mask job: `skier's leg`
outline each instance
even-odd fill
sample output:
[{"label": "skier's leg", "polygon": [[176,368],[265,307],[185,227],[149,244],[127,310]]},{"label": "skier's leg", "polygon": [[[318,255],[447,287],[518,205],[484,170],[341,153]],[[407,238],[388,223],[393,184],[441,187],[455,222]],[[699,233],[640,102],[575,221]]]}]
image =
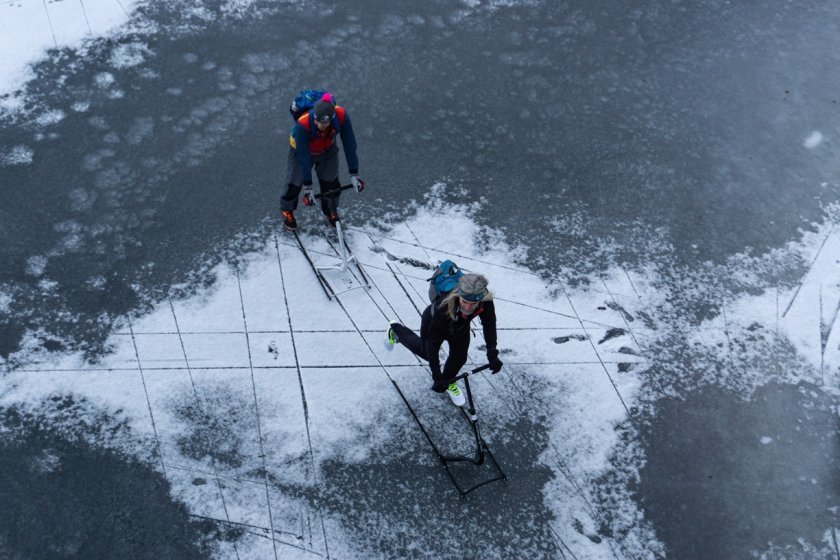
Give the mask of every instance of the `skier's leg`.
[{"label": "skier's leg", "polygon": [[297,206],[298,198],[303,180],[303,172],[301,167],[297,160],[295,148],[290,148],[288,157],[286,179],[286,188],[284,192],[281,196],[281,210],[295,210]]},{"label": "skier's leg", "polygon": [[446,392],[452,401],[457,406],[465,406],[466,399],[455,381],[455,378],[467,360],[467,353],[469,345],[470,332],[468,330],[465,335],[449,341],[449,355],[443,367],[440,375],[433,375],[433,383],[432,390],[439,393]]},{"label": "skier's leg", "polygon": [[286,188],[281,198],[281,205],[280,203],[281,210],[296,210],[299,194],[302,186],[298,184],[298,185],[287,183]]},{"label": "skier's leg", "polygon": [[[463,335],[455,339],[449,341],[449,355],[442,369],[442,375],[439,383],[449,384],[457,376],[461,369],[467,363],[470,338],[470,332],[468,329]],[[438,384],[438,379],[434,381]]]},{"label": "skier's leg", "polygon": [[392,323],[391,328],[399,342],[423,360],[428,360],[425,349],[425,345],[423,340],[431,322],[431,310],[428,306],[421,316],[421,336],[419,336],[410,329],[399,323]]},{"label": "skier's leg", "polygon": [[[339,167],[338,155],[339,151],[337,147],[333,145],[322,155],[317,158],[315,162],[315,169],[318,179],[321,194],[340,187],[340,182],[338,177]],[[339,193],[335,193],[335,196],[321,197],[321,207],[324,214],[329,215],[330,211],[336,212],[339,200]]]},{"label": "skier's leg", "polygon": [[399,323],[392,323],[390,327],[393,332],[396,336],[398,342],[422,359],[426,359],[423,353],[422,342],[419,336],[410,329]]},{"label": "skier's leg", "polygon": [[[322,212],[329,217],[330,212],[336,212],[337,210],[340,193],[337,192],[333,195],[321,197],[321,206]],[[332,181],[323,181],[319,179],[320,191],[322,194],[340,188],[340,182],[337,178]]]}]

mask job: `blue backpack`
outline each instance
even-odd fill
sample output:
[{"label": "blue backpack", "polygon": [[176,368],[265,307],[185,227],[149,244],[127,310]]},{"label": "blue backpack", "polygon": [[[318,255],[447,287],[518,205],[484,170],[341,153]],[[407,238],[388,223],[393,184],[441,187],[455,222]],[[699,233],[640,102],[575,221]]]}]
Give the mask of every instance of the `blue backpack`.
[{"label": "blue backpack", "polygon": [[[319,100],[328,92],[324,90],[302,90],[291,102],[289,110],[293,120],[297,121],[302,116],[312,109],[317,102]],[[333,101],[335,101],[335,97],[333,95]]]},{"label": "blue backpack", "polygon": [[429,289],[429,295],[430,301],[434,304],[435,300],[440,296],[444,296],[457,287],[459,280],[463,274],[462,270],[453,262],[447,259],[438,265],[432,277],[428,279],[430,284]]}]

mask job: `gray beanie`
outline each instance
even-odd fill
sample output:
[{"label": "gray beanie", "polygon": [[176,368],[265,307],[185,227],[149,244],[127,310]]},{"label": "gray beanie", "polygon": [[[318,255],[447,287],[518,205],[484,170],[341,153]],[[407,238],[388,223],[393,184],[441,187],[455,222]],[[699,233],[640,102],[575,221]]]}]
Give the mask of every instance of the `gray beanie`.
[{"label": "gray beanie", "polygon": [[314,111],[315,119],[320,122],[327,122],[331,121],[335,114],[335,105],[330,101],[321,98],[314,106]]},{"label": "gray beanie", "polygon": [[488,281],[483,275],[477,274],[464,274],[460,279],[458,285],[458,294],[465,299],[472,301],[480,301],[486,296]]}]

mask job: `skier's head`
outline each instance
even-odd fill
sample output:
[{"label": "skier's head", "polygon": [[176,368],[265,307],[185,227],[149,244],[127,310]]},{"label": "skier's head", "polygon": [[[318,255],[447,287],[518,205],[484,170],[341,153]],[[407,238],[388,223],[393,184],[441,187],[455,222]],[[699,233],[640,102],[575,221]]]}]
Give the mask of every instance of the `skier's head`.
[{"label": "skier's head", "polygon": [[455,320],[458,313],[465,317],[471,315],[482,301],[488,301],[493,298],[492,293],[487,289],[488,281],[483,275],[477,274],[464,274],[459,280],[457,287],[443,300],[446,306],[447,313],[452,320]]},{"label": "skier's head", "polygon": [[479,274],[463,274],[459,280],[457,290],[460,297],[465,300],[476,303],[482,301],[486,294],[488,282],[484,276]]},{"label": "skier's head", "polygon": [[335,104],[332,95],[327,92],[320,100],[316,102],[313,109],[315,121],[320,124],[329,124],[335,115]]}]

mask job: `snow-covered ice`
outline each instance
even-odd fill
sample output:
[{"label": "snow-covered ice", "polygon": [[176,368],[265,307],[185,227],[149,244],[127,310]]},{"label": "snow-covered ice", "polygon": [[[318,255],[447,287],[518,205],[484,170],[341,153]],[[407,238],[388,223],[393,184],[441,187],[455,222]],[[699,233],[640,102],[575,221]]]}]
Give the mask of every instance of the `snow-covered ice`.
[{"label": "snow-covered ice", "polygon": [[130,14],[137,2],[133,0],[86,0],[82,2],[60,1],[39,2],[22,0],[12,0],[0,4],[0,79],[0,95],[11,93],[20,88],[34,76],[30,66],[41,60],[47,50],[67,48],[74,49],[82,47],[85,41],[110,34],[129,21]]}]

